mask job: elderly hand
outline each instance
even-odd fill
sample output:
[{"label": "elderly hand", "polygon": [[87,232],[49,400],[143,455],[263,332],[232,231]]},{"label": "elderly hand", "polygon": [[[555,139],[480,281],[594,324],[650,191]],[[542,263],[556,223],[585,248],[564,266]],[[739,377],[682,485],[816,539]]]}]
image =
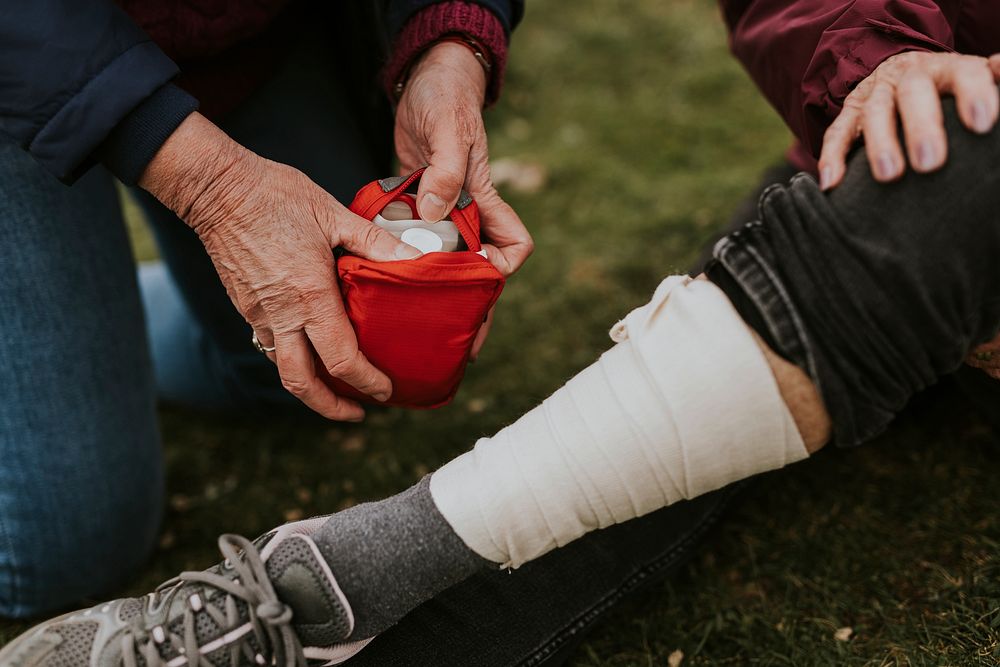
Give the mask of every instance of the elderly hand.
[{"label": "elderly hand", "polygon": [[417,257],[420,252],[352,213],[300,172],[288,166],[266,160],[236,144],[205,118],[194,113],[171,135],[144,173],[140,184],[176,213],[200,236],[235,306],[252,326],[263,346],[276,348],[268,357],[276,362],[284,387],[315,411],[331,419],[358,421],[365,415],[358,403],[335,395],[317,375],[315,364],[322,363],[329,373],[379,400],[386,400],[392,392],[391,381],[362,355],[339,295],[332,248],[340,246],[367,258],[381,261]]},{"label": "elderly hand", "polygon": [[[489,260],[506,276],[516,272],[533,250],[532,239],[517,214],[499,195],[492,183],[489,166],[487,138],[482,116],[482,108],[487,80],[482,67],[468,48],[460,44],[444,42],[430,48],[412,68],[397,110],[395,125],[395,144],[402,174],[428,164],[418,188],[417,203],[421,218],[434,222],[445,218],[456,202],[463,187],[475,198],[480,210],[485,249]],[[472,357],[476,357],[484,342],[492,319],[492,310],[473,346]]]},{"label": "elderly hand", "polygon": [[939,169],[947,159],[947,145],[940,99],[941,94],[955,95],[959,115],[964,125],[973,132],[984,134],[993,128],[1000,112],[1000,98],[996,83],[1000,76],[1000,54],[987,58],[951,53],[906,52],[888,58],[854,89],[846,98],[841,112],[826,132],[819,161],[820,185],[825,190],[840,184],[845,172],[845,158],[853,143],[862,136],[873,176],[879,182],[888,182],[900,177],[905,171],[905,162],[897,133],[897,114],[902,121],[907,154],[911,166],[916,172],[925,173]]}]

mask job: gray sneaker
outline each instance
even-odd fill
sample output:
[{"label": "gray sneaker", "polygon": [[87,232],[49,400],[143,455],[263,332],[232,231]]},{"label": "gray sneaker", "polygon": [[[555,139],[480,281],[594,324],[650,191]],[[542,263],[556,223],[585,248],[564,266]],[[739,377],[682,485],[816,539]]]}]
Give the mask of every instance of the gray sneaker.
[{"label": "gray sneaker", "polygon": [[310,536],[327,519],[321,517],[284,525],[252,542],[235,535],[222,535],[218,544],[226,561],[204,572],[184,572],[145,597],[119,600],[54,618],[31,629],[0,650],[0,667],[229,667],[270,665],[284,667],[340,664],[361,650],[369,641],[343,643],[355,626],[352,612],[329,567]]}]

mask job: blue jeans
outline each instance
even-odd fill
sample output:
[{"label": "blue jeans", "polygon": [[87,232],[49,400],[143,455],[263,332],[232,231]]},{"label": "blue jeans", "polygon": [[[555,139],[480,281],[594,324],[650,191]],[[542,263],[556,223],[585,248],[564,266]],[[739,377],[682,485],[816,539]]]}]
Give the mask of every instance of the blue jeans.
[{"label": "blue jeans", "polygon": [[156,534],[162,501],[162,465],[154,402],[154,384],[135,273],[114,187],[107,173],[94,169],[71,188],[64,187],[17,147],[2,143],[0,152],[0,341],[0,531],[0,616],[22,616],[56,608],[80,597],[110,588],[140,566]]},{"label": "blue jeans", "polygon": [[[157,398],[200,408],[243,408],[278,403],[298,410],[299,403],[282,389],[273,365],[249,345],[251,330],[231,303],[195,233],[143,191],[134,193],[145,211],[164,262],[136,270],[112,177],[96,166],[70,188],[58,182],[15,145],[0,144],[0,362],[0,616],[21,617],[48,612],[113,590],[142,565],[157,536],[164,496],[163,467],[155,406]],[[372,119],[345,92],[350,89],[324,68],[333,59],[316,40],[302,45],[271,80],[220,123],[233,138],[268,158],[295,165],[339,199],[349,201],[358,186],[389,173],[389,154],[372,145],[361,127]],[[391,137],[391,125],[384,123],[384,137]]]}]

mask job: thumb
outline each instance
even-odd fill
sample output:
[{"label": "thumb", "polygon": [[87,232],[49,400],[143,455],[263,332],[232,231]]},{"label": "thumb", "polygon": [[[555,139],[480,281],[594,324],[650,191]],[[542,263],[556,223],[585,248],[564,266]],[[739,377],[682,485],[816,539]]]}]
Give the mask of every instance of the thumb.
[{"label": "thumb", "polygon": [[417,196],[418,211],[422,219],[431,222],[441,221],[452,209],[458,198],[465,179],[469,157],[470,145],[450,136],[436,141],[437,137],[432,137],[429,164],[421,178]]},{"label": "thumb", "polygon": [[345,208],[335,223],[339,244],[354,254],[375,261],[386,261],[414,259],[423,254],[415,247],[399,240],[391,234],[378,226],[346,209]]}]

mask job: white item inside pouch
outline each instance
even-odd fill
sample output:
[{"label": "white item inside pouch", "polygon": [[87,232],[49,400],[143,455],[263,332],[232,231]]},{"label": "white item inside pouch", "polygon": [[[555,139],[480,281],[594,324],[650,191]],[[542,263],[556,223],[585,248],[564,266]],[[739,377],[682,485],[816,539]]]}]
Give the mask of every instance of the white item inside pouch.
[{"label": "white item inside pouch", "polygon": [[448,219],[433,223],[413,218],[409,205],[401,201],[389,202],[380,214],[375,216],[373,223],[392,234],[396,238],[416,247],[424,253],[435,252],[453,252],[464,248],[464,242],[454,222]]}]

